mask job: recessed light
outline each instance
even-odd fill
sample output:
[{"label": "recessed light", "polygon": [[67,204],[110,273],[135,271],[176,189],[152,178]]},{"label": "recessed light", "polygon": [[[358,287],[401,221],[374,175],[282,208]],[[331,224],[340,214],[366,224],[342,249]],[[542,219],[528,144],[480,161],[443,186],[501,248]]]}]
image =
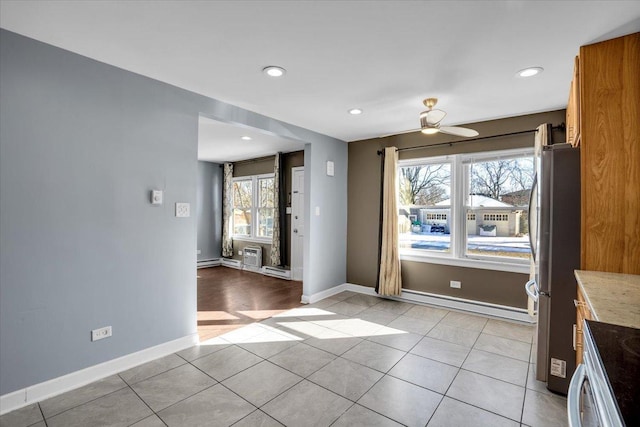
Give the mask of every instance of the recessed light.
[{"label": "recessed light", "polygon": [[268,66],[263,69],[263,73],[271,77],[279,77],[283,76],[286,72],[287,71],[283,68],[278,66]]},{"label": "recessed light", "polygon": [[252,138],[248,136],[242,136],[241,139],[247,141],[252,140]]},{"label": "recessed light", "polygon": [[528,67],[530,68],[523,69],[517,72],[516,76],[525,78],[527,77],[531,77],[541,73],[544,69],[541,67]]},{"label": "recessed light", "polygon": [[348,113],[352,115],[359,115],[363,113],[363,110],[358,108],[355,108],[348,110]]}]

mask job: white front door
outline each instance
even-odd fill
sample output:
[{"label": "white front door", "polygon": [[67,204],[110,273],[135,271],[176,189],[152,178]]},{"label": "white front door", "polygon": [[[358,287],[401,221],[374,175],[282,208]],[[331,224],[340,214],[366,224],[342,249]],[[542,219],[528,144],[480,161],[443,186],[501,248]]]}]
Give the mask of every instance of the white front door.
[{"label": "white front door", "polygon": [[305,227],[304,218],[304,167],[294,167],[292,170],[292,192],[291,205],[292,209],[291,218],[291,268],[292,280],[302,280],[303,276],[303,259],[304,225]]}]

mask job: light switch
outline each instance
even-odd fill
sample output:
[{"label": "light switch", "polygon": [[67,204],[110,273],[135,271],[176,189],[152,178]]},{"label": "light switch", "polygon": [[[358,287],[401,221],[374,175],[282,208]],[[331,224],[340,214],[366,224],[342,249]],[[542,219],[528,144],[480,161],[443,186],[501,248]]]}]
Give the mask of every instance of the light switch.
[{"label": "light switch", "polygon": [[291,214],[292,212],[292,208],[290,207],[286,207],[286,214]]},{"label": "light switch", "polygon": [[151,203],[154,205],[162,205],[163,201],[163,191],[161,190],[152,190],[151,193]]},{"label": "light switch", "polygon": [[332,161],[328,161],[326,162],[327,174],[329,176],[334,176],[334,162]]},{"label": "light switch", "polygon": [[179,202],[175,204],[176,208],[176,217],[190,217],[190,204],[188,203],[183,203]]},{"label": "light switch", "polygon": [[316,216],[320,216],[320,208],[321,207],[317,206],[315,208],[315,214]]}]

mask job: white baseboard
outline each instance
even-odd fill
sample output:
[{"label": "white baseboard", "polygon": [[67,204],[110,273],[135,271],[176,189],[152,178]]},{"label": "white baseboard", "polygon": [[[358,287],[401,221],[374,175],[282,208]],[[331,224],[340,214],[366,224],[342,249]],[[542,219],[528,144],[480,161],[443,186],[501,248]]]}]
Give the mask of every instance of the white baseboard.
[{"label": "white baseboard", "polygon": [[[315,294],[310,295],[306,295],[302,294],[301,303],[306,304],[311,304],[339,293],[348,290],[347,287],[350,284],[344,283],[346,284],[339,285],[320,292]],[[362,288],[367,288],[362,286],[358,286]],[[360,293],[365,293],[364,291]]]},{"label": "white baseboard", "polygon": [[198,269],[202,268],[206,268],[216,266],[218,266],[222,264],[222,260],[220,258],[216,258],[216,259],[205,260],[199,261],[197,263],[197,267]]},{"label": "white baseboard", "polygon": [[[534,320],[528,315],[527,310],[514,307],[500,305],[478,301],[468,300],[455,297],[408,290],[403,290],[399,297],[393,297],[383,296],[386,298],[406,302],[436,306],[440,307],[511,320],[528,323],[534,323]],[[374,288],[349,283],[345,283],[309,296],[302,295],[302,303],[314,303],[323,299],[344,291],[350,291],[369,295],[378,296]]]},{"label": "white baseboard", "polygon": [[241,260],[227,258],[223,258],[221,262],[221,265],[226,267],[238,269],[242,269],[243,266]]},{"label": "white baseboard", "polygon": [[77,371],[0,396],[0,415],[80,387],[139,365],[190,347],[198,343],[198,334],[193,334],[130,354]]},{"label": "white baseboard", "polygon": [[291,271],[283,268],[270,266],[263,266],[261,270],[261,274],[269,276],[279,278],[286,280],[291,280]]}]

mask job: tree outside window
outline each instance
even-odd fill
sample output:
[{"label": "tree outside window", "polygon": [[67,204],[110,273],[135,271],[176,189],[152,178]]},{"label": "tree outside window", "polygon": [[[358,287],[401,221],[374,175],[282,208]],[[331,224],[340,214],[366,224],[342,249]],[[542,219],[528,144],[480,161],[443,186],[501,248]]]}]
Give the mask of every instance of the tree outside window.
[{"label": "tree outside window", "polygon": [[258,207],[257,211],[258,217],[258,237],[273,237],[274,191],[274,178],[260,178],[258,181]]},{"label": "tree outside window", "polygon": [[253,199],[252,190],[252,180],[242,180],[234,181],[233,186],[233,200],[234,204],[233,213],[233,230],[234,235],[251,236],[252,213],[252,204]]}]

